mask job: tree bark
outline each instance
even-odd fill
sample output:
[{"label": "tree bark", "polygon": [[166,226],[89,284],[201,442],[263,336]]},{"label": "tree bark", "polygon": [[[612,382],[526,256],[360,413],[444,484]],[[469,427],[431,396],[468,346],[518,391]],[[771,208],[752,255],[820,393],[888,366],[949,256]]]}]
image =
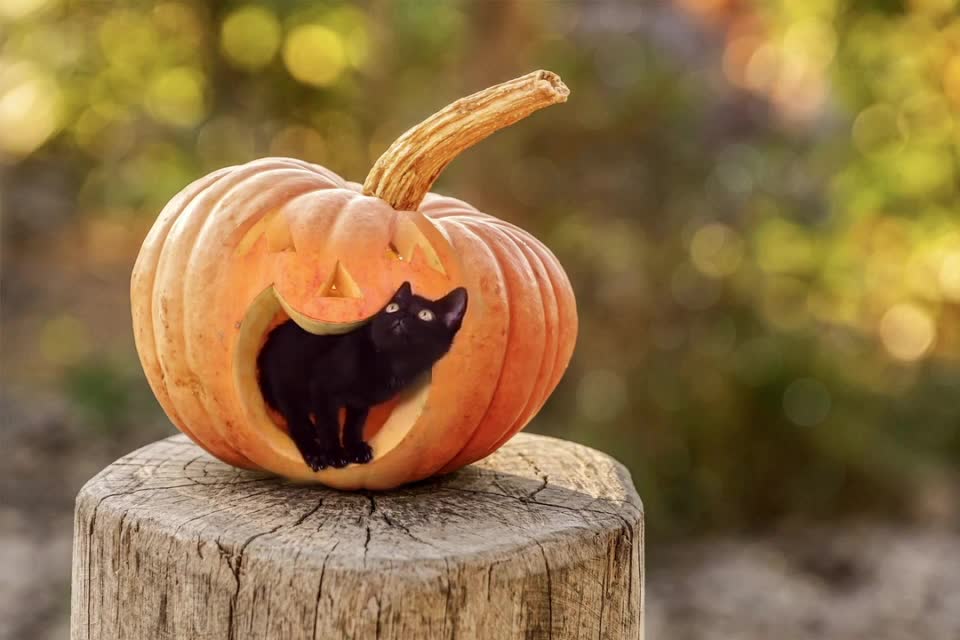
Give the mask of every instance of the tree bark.
[{"label": "tree bark", "polygon": [[384,493],[351,493],[294,484],[276,477],[232,468],[209,456],[181,435],[142,448],[110,465],[83,488],[76,500],[71,635],[74,640],[173,638],[219,640],[380,638],[385,639],[642,638],[643,576],[643,510],[628,473],[619,463],[592,449],[552,438],[520,434],[489,458],[447,476]]}]

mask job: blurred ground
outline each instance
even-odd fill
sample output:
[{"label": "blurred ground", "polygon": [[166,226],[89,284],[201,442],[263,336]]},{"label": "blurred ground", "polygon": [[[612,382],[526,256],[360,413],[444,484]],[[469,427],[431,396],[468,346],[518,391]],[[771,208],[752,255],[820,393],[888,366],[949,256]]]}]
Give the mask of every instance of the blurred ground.
[{"label": "blurred ground", "polygon": [[955,530],[896,528],[862,525],[849,527],[785,532],[760,539],[726,539],[647,550],[652,565],[648,574],[648,637],[676,640],[755,639],[810,640],[828,638],[835,640],[948,640],[960,637],[960,541]]},{"label": "blurred ground", "polygon": [[568,104],[551,108],[477,146],[447,168],[436,188],[528,229],[558,254],[576,290],[581,326],[575,360],[533,428],[615,453],[630,469],[648,511],[650,637],[685,638],[957,638],[960,487],[960,49],[960,12],[952,0],[641,0],[553,1],[307,0],[74,2],[67,0],[0,0],[0,436],[7,453],[0,474],[0,635],[19,639],[65,637],[71,499],[77,488],[102,465],[170,430],[141,373],[130,329],[127,279],[140,243],[164,203],[188,182],[215,168],[267,155],[294,155],[359,181],[383,149],[406,128],[458,96],[541,67],[558,72],[572,90]]},{"label": "blurred ground", "polygon": [[54,399],[47,399],[42,408],[24,406],[5,392],[0,392],[0,415],[4,419],[3,447],[8,457],[0,469],[0,576],[0,640],[67,639],[69,634],[70,575],[73,499],[80,487],[104,466],[130,450],[170,433],[171,425],[157,420],[139,425],[114,439],[90,439],[86,430],[66,415],[63,406]]}]

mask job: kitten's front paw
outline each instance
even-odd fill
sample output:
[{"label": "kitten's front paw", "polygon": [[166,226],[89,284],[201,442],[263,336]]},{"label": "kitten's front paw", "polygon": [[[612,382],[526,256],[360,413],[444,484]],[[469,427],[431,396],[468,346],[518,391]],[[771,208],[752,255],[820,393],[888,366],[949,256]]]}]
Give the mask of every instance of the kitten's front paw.
[{"label": "kitten's front paw", "polygon": [[346,466],[347,462],[343,451],[340,447],[330,447],[317,443],[307,451],[301,451],[305,462],[313,471],[320,471],[329,467],[338,468]]},{"label": "kitten's front paw", "polygon": [[345,454],[349,463],[364,464],[369,462],[373,459],[372,448],[365,442],[348,444],[345,448]]},{"label": "kitten's front paw", "polygon": [[312,453],[304,453],[303,456],[305,463],[315,472],[325,469],[327,465],[324,457],[319,454],[311,452]]},{"label": "kitten's front paw", "polygon": [[350,462],[345,451],[342,449],[338,449],[337,451],[331,454],[329,465],[334,468],[342,468],[347,466]]}]

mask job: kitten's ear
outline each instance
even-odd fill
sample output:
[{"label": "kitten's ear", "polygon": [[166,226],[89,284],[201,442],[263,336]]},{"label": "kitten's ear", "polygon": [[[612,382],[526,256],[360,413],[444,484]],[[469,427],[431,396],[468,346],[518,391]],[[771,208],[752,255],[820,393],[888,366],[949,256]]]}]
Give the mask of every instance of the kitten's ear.
[{"label": "kitten's ear", "polygon": [[450,331],[458,331],[461,325],[466,311],[468,299],[467,290],[462,287],[455,289],[438,301],[442,306],[442,310],[441,317],[444,324]]},{"label": "kitten's ear", "polygon": [[408,301],[412,295],[412,288],[410,283],[411,282],[407,281],[402,284],[394,295],[393,299],[400,302]]}]

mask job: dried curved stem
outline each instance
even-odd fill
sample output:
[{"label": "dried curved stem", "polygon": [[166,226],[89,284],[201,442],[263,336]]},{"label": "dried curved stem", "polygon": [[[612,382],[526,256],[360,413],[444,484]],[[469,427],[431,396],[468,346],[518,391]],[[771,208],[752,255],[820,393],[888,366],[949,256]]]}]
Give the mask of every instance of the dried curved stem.
[{"label": "dried curved stem", "polygon": [[364,193],[381,198],[398,210],[416,210],[434,182],[447,165],[460,153],[498,130],[508,126],[547,106],[566,101],[569,91],[557,75],[549,71],[540,70],[494,86],[456,101],[407,131],[390,146],[376,162],[367,177],[363,187]]}]

